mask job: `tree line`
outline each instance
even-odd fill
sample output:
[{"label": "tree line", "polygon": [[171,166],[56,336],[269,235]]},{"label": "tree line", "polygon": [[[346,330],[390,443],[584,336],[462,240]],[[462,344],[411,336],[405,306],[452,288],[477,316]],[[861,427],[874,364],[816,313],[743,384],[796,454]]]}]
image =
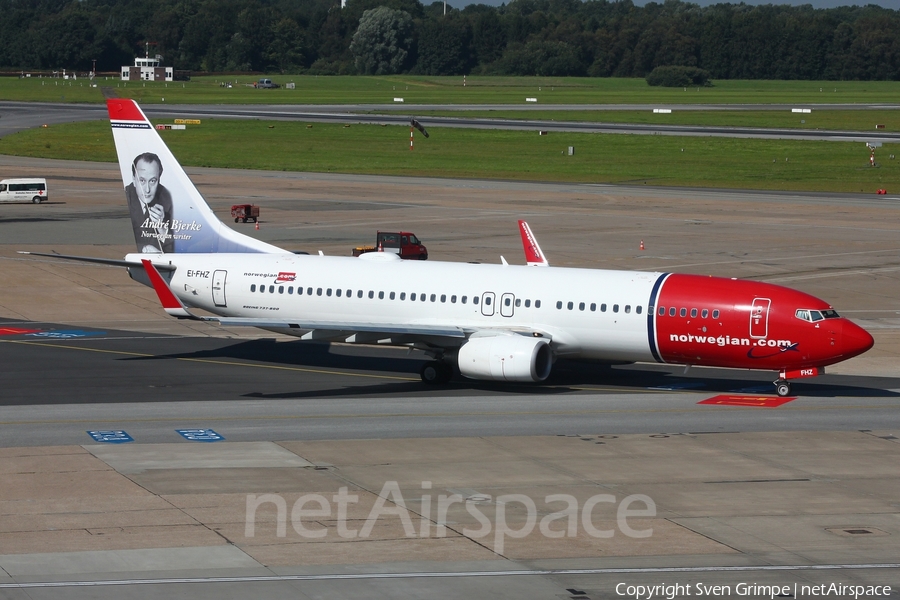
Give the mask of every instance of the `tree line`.
[{"label": "tree line", "polygon": [[644,77],[658,66],[684,66],[705,70],[715,79],[900,80],[900,11],[873,6],[815,9],[810,6],[719,4],[707,7],[674,0],[637,7],[629,0],[514,0],[502,6],[470,5],[460,10],[435,2],[426,6],[416,0],[348,0],[344,9],[334,0],[0,0],[0,67],[8,69],[91,69],[94,60],[98,71],[116,71],[123,65],[130,65],[149,43],[150,55],[162,54],[166,65],[195,72],[270,72],[323,74],[523,75]]}]

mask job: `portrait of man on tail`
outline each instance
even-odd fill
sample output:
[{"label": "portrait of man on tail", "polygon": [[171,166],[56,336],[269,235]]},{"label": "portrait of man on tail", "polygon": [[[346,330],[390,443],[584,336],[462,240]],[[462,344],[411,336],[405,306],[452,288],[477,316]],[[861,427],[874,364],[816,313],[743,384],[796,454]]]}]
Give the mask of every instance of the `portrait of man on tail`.
[{"label": "portrait of man on tail", "polygon": [[174,239],[172,235],[172,202],[171,193],[159,182],[163,172],[162,162],[155,153],[146,152],[135,157],[131,168],[133,180],[125,189],[136,242],[138,251],[145,253],[172,253],[174,249]]}]

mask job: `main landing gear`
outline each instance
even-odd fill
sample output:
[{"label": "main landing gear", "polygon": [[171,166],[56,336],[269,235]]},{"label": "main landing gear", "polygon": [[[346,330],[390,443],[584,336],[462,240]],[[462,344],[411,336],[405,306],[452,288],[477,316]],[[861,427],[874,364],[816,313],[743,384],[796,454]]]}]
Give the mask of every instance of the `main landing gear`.
[{"label": "main landing gear", "polygon": [[420,370],[420,375],[423,382],[430,385],[434,385],[443,384],[449,382],[453,375],[453,367],[449,363],[435,360],[425,363]]},{"label": "main landing gear", "polygon": [[790,395],[791,391],[791,386],[789,382],[784,380],[778,380],[774,382],[776,394],[780,397],[785,397]]}]

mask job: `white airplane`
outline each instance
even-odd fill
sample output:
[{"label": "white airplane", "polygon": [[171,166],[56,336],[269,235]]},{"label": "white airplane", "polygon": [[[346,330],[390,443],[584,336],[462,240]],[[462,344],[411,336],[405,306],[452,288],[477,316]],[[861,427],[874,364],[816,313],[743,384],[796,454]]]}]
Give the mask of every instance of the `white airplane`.
[{"label": "white airplane", "polygon": [[[447,382],[457,370],[464,377],[480,380],[530,382],[545,381],[558,357],[620,362],[653,362],[778,371],[777,394],[790,394],[789,380],[821,374],[824,367],[867,351],[874,339],[863,329],[841,316],[826,302],[802,292],[766,283],[693,275],[551,267],[526,222],[519,224],[528,265],[540,267],[439,262],[405,261],[390,253],[366,253],[357,258],[295,254],[234,231],[217,218],[136,103],[128,99],[110,99],[108,108],[138,251],[119,261],[65,257],[126,266],[132,278],[154,288],[166,312],[176,318],[210,321],[230,326],[252,326],[313,340],[420,348],[434,359],[423,366],[420,377],[427,383]],[[197,308],[213,316],[199,316]]]}]

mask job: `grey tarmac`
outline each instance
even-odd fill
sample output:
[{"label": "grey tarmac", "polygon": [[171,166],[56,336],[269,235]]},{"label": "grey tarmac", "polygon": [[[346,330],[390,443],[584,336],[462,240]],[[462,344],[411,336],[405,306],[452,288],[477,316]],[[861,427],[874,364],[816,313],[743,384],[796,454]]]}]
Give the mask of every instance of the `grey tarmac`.
[{"label": "grey tarmac", "polygon": [[[260,228],[233,226],[289,249],[345,255],[379,228],[403,227],[422,237],[434,259],[523,263],[515,220],[526,217],[553,265],[701,273],[780,282],[826,299],[873,333],[877,346],[867,354],[830,369],[828,376],[795,385],[799,398],[776,408],[698,405],[715,394],[765,395],[771,374],[645,365],[606,367],[562,362],[548,385],[512,388],[456,380],[445,389],[425,388],[416,378],[420,356],[395,350],[300,344],[270,333],[179,322],[164,316],[152,291],[129,280],[122,269],[24,258],[17,249],[120,258],[133,248],[116,165],[0,157],[0,171],[47,177],[55,193],[50,204],[0,206],[0,330],[33,329],[36,334],[0,335],[0,598],[259,597],[617,598],[617,586],[670,584],[731,586],[729,597],[770,597],[762,593],[738,595],[737,584],[780,585],[900,586],[898,504],[900,319],[898,201],[892,197],[448,180],[190,169],[190,174],[223,220],[231,204],[246,200],[262,206]],[[392,498],[388,484],[395,481],[415,528],[408,532],[399,512],[378,515],[367,538],[342,538],[336,513],[303,523],[326,537],[303,537],[292,519],[280,537],[274,503],[247,513],[248,496],[282,496],[288,512],[303,495],[317,494],[333,506],[342,486],[360,498],[348,507],[348,528],[360,531],[382,497]],[[524,533],[530,516],[522,497],[532,499],[539,520],[565,507],[547,496],[571,495],[579,515],[596,498],[587,523],[614,536],[596,538],[579,517],[572,537],[546,537],[536,526],[521,538],[480,536],[474,512]],[[653,530],[648,538],[631,538],[618,523],[616,506],[636,494],[652,499],[656,512],[631,519],[634,530]],[[122,429],[135,441],[119,445],[93,442],[86,432]],[[187,441],[175,429],[213,429],[224,441]],[[438,495],[468,498],[438,516]]]}]

